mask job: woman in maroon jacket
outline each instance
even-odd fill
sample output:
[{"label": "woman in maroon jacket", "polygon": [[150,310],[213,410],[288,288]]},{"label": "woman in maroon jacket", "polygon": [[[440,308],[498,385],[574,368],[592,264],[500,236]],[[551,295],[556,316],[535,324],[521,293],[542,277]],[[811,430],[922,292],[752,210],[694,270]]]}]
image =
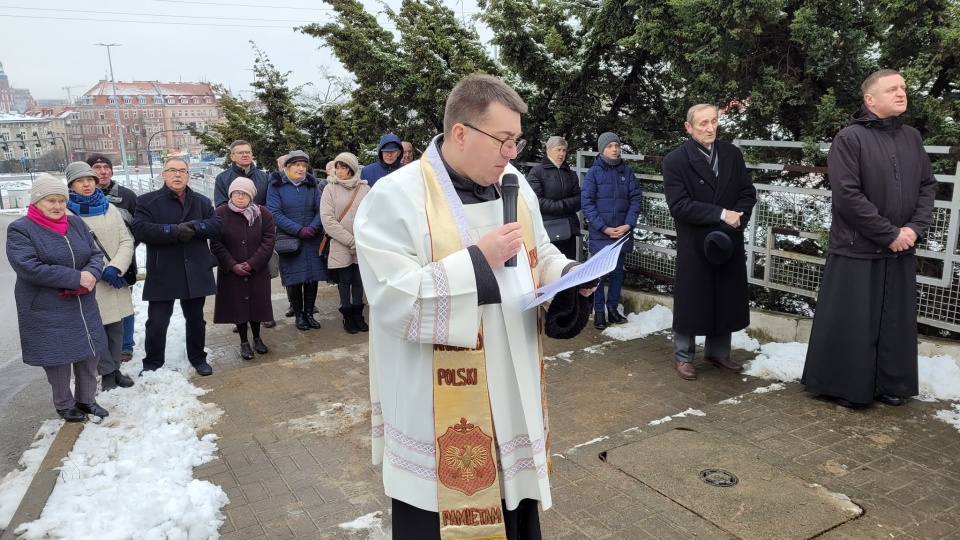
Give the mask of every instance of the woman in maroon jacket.
[{"label": "woman in maroon jacket", "polygon": [[[260,337],[260,324],[274,320],[270,289],[271,278],[268,271],[268,264],[272,255],[275,242],[276,229],[271,212],[266,207],[253,203],[257,190],[252,181],[239,176],[230,185],[228,203],[217,208],[216,212],[223,220],[223,234],[220,239],[211,241],[211,250],[218,260],[217,292],[214,315],[214,323],[236,324],[241,341],[241,357],[245,360],[254,359],[254,350],[258,354],[266,354],[269,350]],[[255,345],[251,348],[248,339],[248,326],[253,335]]]}]

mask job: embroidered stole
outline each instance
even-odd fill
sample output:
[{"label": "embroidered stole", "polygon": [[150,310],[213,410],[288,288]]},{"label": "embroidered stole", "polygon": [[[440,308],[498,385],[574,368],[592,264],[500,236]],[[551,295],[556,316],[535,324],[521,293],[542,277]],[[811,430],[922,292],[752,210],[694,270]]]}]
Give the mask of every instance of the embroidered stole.
[{"label": "embroidered stole", "polygon": [[[441,538],[445,540],[505,540],[506,536],[499,481],[494,429],[488,388],[482,320],[475,349],[467,349],[434,344],[434,406],[438,503]],[[434,263],[473,244],[462,203],[457,196],[436,151],[436,146],[433,142],[421,160],[426,194],[425,208],[429,227]],[[518,197],[518,220],[523,229],[523,239],[535,285],[539,280],[537,245],[534,240],[532,217],[523,197]],[[437,315],[438,319],[451,316],[440,302]]]}]

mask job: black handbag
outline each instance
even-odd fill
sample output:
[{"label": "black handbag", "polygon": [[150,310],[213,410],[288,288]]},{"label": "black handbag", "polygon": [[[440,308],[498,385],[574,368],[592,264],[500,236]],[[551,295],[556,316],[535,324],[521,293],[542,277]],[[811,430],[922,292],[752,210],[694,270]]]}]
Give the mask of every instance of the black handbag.
[{"label": "black handbag", "polygon": [[291,257],[299,255],[301,248],[301,239],[297,236],[289,235],[288,233],[278,230],[276,234],[276,239],[274,249],[280,256]]},{"label": "black handbag", "polygon": [[560,219],[544,221],[544,227],[551,242],[555,242],[568,240],[573,236],[569,219],[563,218],[565,219]]},{"label": "black handbag", "polygon": [[136,259],[136,255],[135,253],[128,268],[122,277],[129,286],[132,286],[136,284],[138,280],[138,268]]}]

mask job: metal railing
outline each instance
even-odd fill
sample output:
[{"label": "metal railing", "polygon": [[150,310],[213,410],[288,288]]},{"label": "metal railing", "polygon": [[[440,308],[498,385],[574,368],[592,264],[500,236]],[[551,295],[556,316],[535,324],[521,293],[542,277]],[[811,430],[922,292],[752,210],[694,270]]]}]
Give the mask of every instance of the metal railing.
[{"label": "metal railing", "polygon": [[[745,232],[748,283],[816,299],[823,271],[824,257],[801,253],[803,244],[815,241],[824,249],[831,220],[831,192],[827,189],[810,188],[756,182],[758,201]],[[960,162],[952,174],[935,174],[937,182],[951,184],[951,200],[935,200],[932,224],[925,239],[917,245],[916,254],[923,270],[918,276],[918,322],[960,333],[960,185]],[[635,248],[627,257],[627,266],[646,275],[669,283],[675,275],[675,225],[662,192],[644,190],[643,210],[635,234]],[[747,163],[748,172],[754,177],[786,172],[803,177],[805,184],[816,185],[825,178],[826,168],[788,165],[777,163]],[[790,149],[794,151],[810,147],[805,143],[780,141],[734,140],[734,144],[749,155],[751,149]],[[578,152],[574,169],[582,179],[588,168],[588,159],[596,157],[597,152]],[[660,158],[636,154],[623,154],[625,160],[647,164],[658,171]],[[637,174],[638,181],[645,183],[662,183],[662,174]],[[950,154],[951,147],[926,146],[931,158]],[[829,151],[830,143],[819,143],[815,147],[824,152]]]}]

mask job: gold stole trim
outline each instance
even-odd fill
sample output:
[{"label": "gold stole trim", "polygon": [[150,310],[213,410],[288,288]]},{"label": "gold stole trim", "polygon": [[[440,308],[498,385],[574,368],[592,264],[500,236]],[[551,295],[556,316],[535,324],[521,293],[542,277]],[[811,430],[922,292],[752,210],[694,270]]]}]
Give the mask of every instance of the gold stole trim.
[{"label": "gold stole trim", "polygon": [[[475,350],[435,344],[433,354],[435,431],[438,504],[441,538],[445,540],[506,540],[493,422],[490,402],[481,321]],[[421,160],[426,194],[425,208],[431,239],[433,262],[437,263],[444,258],[464,249],[456,223],[438,179],[425,154]],[[521,196],[518,200],[518,218],[524,230],[524,247],[532,246],[533,275],[535,284],[539,273],[536,269],[537,260],[531,214]]]}]

